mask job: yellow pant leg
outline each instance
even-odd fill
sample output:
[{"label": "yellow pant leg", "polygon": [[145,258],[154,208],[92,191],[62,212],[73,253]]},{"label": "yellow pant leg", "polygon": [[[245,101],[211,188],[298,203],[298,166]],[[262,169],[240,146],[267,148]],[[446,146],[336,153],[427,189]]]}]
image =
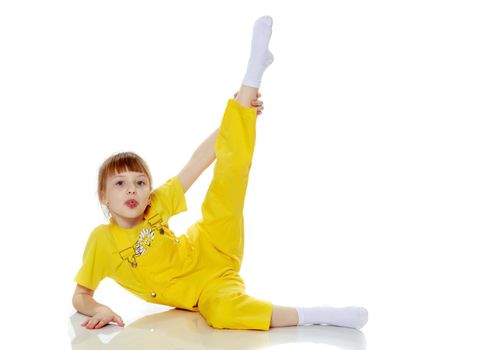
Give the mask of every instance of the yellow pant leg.
[{"label": "yellow pant leg", "polygon": [[223,329],[242,329],[269,330],[272,313],[272,302],[259,300],[249,295],[245,294],[245,287],[242,279],[235,271],[225,276],[213,281],[206,286],[201,295],[198,302],[198,308],[200,313],[206,320],[208,324],[214,328]]},{"label": "yellow pant leg", "polygon": [[234,100],[229,99],[220,127],[215,146],[216,162],[214,169],[213,178],[202,205],[202,219],[198,222],[200,234],[209,240],[219,254],[224,254],[231,258],[233,270],[239,271],[242,262],[244,243],[244,229],[243,210],[245,197],[255,144],[257,114],[255,108],[248,108],[244,107]]}]

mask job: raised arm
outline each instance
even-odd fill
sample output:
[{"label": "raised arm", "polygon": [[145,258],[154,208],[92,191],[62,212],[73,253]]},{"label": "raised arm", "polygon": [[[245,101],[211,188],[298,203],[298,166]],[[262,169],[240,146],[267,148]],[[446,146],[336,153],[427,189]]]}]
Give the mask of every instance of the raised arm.
[{"label": "raised arm", "polygon": [[216,156],[215,157],[214,147],[219,130],[219,127],[210,135],[200,145],[195,151],[188,162],[181,171],[177,175],[182,185],[185,193],[190,187],[208,166],[215,160]]},{"label": "raised arm", "polygon": [[[213,163],[216,158],[214,148],[219,131],[219,127],[203,141],[194,152],[187,163],[177,175],[182,185],[185,193],[209,165]],[[263,109],[263,102],[257,99],[261,96],[258,92],[257,98],[251,102],[253,107],[257,107],[257,114],[260,115]],[[235,99],[238,93],[235,93]]]}]

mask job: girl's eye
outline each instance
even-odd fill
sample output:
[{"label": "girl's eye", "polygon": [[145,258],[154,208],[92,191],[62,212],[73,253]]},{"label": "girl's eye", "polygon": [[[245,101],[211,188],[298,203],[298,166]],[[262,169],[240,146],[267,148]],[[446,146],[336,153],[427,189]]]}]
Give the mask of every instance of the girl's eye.
[{"label": "girl's eye", "polygon": [[[119,186],[123,184],[125,182],[121,180],[122,181],[118,181],[114,184],[117,186]],[[138,181],[137,184],[141,186],[144,186],[146,183],[143,181]]]}]

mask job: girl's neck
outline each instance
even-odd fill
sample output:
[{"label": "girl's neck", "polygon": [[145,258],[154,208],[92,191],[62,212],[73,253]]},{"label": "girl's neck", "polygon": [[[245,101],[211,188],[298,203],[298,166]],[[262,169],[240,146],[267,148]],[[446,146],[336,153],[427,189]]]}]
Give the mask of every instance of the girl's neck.
[{"label": "girl's neck", "polygon": [[125,218],[119,217],[116,215],[111,218],[116,225],[122,228],[127,229],[131,229],[136,227],[140,225],[143,219],[143,213],[142,215],[136,218]]}]

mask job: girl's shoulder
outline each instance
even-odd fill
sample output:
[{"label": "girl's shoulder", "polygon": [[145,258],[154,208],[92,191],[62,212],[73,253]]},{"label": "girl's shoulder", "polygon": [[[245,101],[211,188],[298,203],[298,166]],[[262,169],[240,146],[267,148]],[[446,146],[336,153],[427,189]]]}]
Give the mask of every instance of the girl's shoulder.
[{"label": "girl's shoulder", "polygon": [[89,240],[96,241],[101,241],[106,240],[110,237],[110,232],[109,225],[105,224],[101,224],[93,229],[91,233],[90,232]]}]

